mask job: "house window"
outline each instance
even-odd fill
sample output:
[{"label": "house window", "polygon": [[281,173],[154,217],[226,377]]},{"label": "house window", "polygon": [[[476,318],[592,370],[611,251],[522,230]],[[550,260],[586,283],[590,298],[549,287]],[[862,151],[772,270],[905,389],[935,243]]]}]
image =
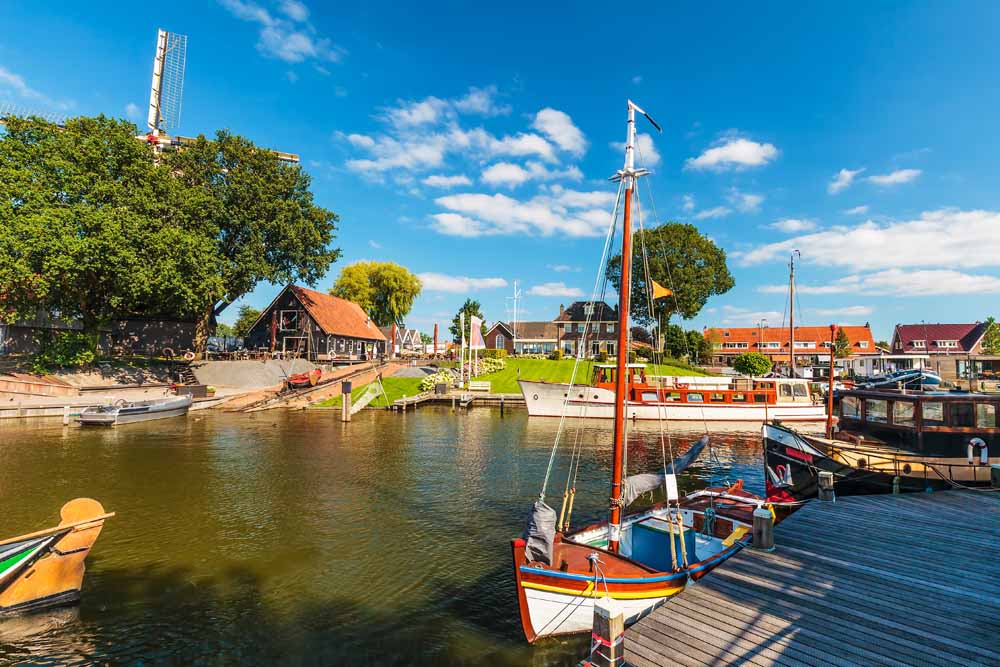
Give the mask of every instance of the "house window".
[{"label": "house window", "polygon": [[596,356],[599,354],[600,350],[600,343],[597,341],[593,341],[592,344],[591,352],[592,356]]},{"label": "house window", "polygon": [[923,340],[913,340],[912,342],[911,340],[912,347],[916,349],[924,349],[925,347],[925,341]]},{"label": "house window", "polygon": [[744,342],[728,342],[723,345],[724,348],[731,349],[744,349],[748,348],[748,343]]},{"label": "house window", "polygon": [[283,331],[298,331],[299,314],[299,310],[282,310],[279,317],[280,323],[280,329]]},{"label": "house window", "polygon": [[613,323],[607,323],[606,322],[605,327],[607,333],[614,333],[615,329],[615,324]]},{"label": "house window", "polygon": [[770,341],[772,342],[762,342],[758,343],[758,346],[763,349],[780,349],[780,342]]},{"label": "house window", "polygon": [[724,338],[725,337],[729,337],[731,332],[727,331],[723,333]]},{"label": "house window", "polygon": [[868,347],[868,341],[859,341],[858,344],[859,348],[863,349],[867,349]]},{"label": "house window", "polygon": [[607,351],[609,356],[614,356],[615,354],[615,350],[616,344],[613,342],[608,342],[607,345]]},{"label": "house window", "polygon": [[584,307],[584,312],[587,317],[592,316],[594,312],[594,304],[592,303],[587,303]]},{"label": "house window", "polygon": [[815,341],[795,341],[795,349],[815,349],[816,345]]},{"label": "house window", "polygon": [[822,346],[822,347],[827,348],[831,348],[832,346],[831,342],[829,341],[823,341]]},{"label": "house window", "polygon": [[495,346],[494,344],[495,349],[504,349],[505,345],[505,339],[503,335],[498,333],[495,339]]},{"label": "house window", "polygon": [[938,348],[957,348],[958,344],[956,340],[936,340],[935,343]]},{"label": "house window", "polygon": [[575,331],[578,333],[582,333],[584,330],[584,324],[578,322],[575,326]]}]

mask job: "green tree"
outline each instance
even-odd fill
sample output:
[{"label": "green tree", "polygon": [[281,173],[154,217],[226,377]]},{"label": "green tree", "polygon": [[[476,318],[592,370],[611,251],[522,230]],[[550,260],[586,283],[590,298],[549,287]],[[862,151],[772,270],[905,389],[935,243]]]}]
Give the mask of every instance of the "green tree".
[{"label": "green tree", "polygon": [[384,327],[396,323],[402,323],[409,312],[422,287],[420,280],[403,266],[390,262],[361,261],[348,265],[342,269],[339,277],[330,291],[334,295],[356,303],[370,316],[377,326]]},{"label": "green tree", "polygon": [[0,316],[8,321],[42,312],[68,320],[78,320],[93,350],[99,329],[115,319],[137,314],[193,317],[212,294],[222,289],[214,239],[206,232],[197,201],[190,198],[167,166],[156,162],[150,145],[135,139],[138,130],[132,123],[101,117],[71,119],[61,128],[42,120],[8,118],[6,132],[0,139]]},{"label": "green tree", "polygon": [[233,335],[240,337],[246,337],[249,333],[250,329],[260,316],[261,311],[247,304],[244,304],[239,307],[238,317],[233,327]]},{"label": "green tree", "polygon": [[[633,237],[633,245],[631,317],[638,323],[648,324],[662,314],[666,322],[676,313],[687,319],[695,317],[704,306],[710,296],[722,294],[734,287],[734,280],[727,267],[725,252],[693,225],[669,222],[651,229],[636,232]],[[674,291],[674,295],[655,300],[655,310],[651,318],[650,313],[647,282],[642,258],[643,248],[646,252],[651,279]],[[619,254],[608,262],[606,276],[616,291],[620,284],[621,258]]]},{"label": "green tree", "polygon": [[834,353],[836,358],[845,358],[850,356],[851,352],[851,343],[843,327],[839,327],[834,339]]},{"label": "green tree", "polygon": [[772,367],[772,361],[766,356],[757,352],[746,352],[733,358],[731,366],[738,372],[743,375],[760,377],[769,373]]},{"label": "green tree", "polygon": [[983,337],[983,341],[981,346],[984,353],[992,355],[996,355],[1000,354],[1000,326],[991,315],[985,321],[986,326]]},{"label": "green tree", "polygon": [[332,247],[338,219],[336,214],[315,204],[310,188],[311,178],[300,166],[283,162],[272,152],[259,148],[244,138],[220,129],[212,141],[200,136],[183,150],[165,154],[164,163],[184,186],[187,202],[199,211],[201,228],[214,244],[217,278],[207,298],[202,302],[196,344],[199,348],[212,322],[230,303],[249,292],[261,281],[279,284],[298,282],[314,285],[340,256],[340,249]]},{"label": "green tree", "polygon": [[692,355],[691,361],[698,364],[706,364],[711,357],[712,350],[712,346],[710,342],[701,331],[695,330],[687,331],[688,347]]},{"label": "green tree", "polygon": [[463,305],[455,315],[451,324],[449,330],[452,335],[454,343],[460,343],[462,335],[460,322],[462,313],[465,313],[465,321],[466,331],[469,332],[470,320],[471,316],[475,316],[483,320],[482,331],[484,338],[486,333],[485,320],[481,310],[481,305],[479,301],[474,300],[467,298]]},{"label": "green tree", "polygon": [[673,324],[669,324],[664,329],[664,351],[670,356],[677,359],[683,358],[689,354],[687,335],[681,326]]},{"label": "green tree", "polygon": [[877,347],[883,349],[888,350],[890,349],[890,345],[889,341],[887,341],[883,339],[883,340],[876,341],[876,343],[875,343]]},{"label": "green tree", "polygon": [[217,322],[215,328],[214,335],[220,337],[232,337],[236,336],[235,331],[233,326],[222,322]]},{"label": "green tree", "polygon": [[420,334],[421,342],[425,345],[429,345],[433,344],[433,338],[431,335],[421,332]]}]

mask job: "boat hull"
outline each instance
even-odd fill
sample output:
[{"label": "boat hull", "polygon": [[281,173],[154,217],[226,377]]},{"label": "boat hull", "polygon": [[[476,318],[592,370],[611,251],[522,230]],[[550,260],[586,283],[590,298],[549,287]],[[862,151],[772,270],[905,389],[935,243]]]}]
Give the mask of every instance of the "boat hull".
[{"label": "boat hull", "polygon": [[82,425],[103,426],[111,426],[184,416],[188,413],[193,400],[191,396],[187,395],[166,400],[161,402],[153,401],[131,404],[121,407],[111,406],[95,408],[88,408],[81,413],[79,421]]},{"label": "boat hull", "polygon": [[963,458],[930,457],[902,450],[895,451],[854,445],[850,443],[809,437],[779,426],[767,424],[762,428],[767,496],[769,502],[800,502],[816,497],[818,493],[818,472],[825,471],[833,473],[836,494],[841,496],[892,493],[898,484],[899,492],[917,492],[949,489],[955,486],[987,486],[990,482],[990,463],[1000,463],[1000,457],[989,459],[987,464],[971,465]]},{"label": "boat hull", "polygon": [[[728,404],[659,402],[655,403],[631,403],[627,404],[627,418],[639,420],[659,420],[705,422],[762,422],[774,419],[791,422],[805,422],[820,423],[826,421],[826,408],[822,405],[803,403],[739,405]],[[530,416],[610,419],[614,418],[614,392],[605,389],[588,386],[573,386],[573,395],[568,397],[570,385],[565,384],[529,381],[520,381],[521,390]]]}]

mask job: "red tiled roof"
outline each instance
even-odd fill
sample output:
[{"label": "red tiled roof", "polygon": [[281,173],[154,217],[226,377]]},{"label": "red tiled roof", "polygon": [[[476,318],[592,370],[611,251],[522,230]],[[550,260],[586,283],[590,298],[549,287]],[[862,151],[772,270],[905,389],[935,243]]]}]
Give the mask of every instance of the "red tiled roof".
[{"label": "red tiled roof", "polygon": [[[893,351],[900,352],[924,353],[929,352],[974,352],[977,345],[985,333],[986,323],[977,322],[968,324],[903,324],[897,325],[894,334],[892,344]],[[957,341],[958,347],[939,347],[934,341],[947,341],[953,340]],[[913,346],[913,341],[925,341],[925,347],[918,348]],[[897,343],[902,343],[902,347],[898,347]]]},{"label": "red tiled roof", "polygon": [[335,296],[293,285],[290,288],[316,323],[321,327],[324,333],[371,340],[387,340],[375,324],[357,304]]},{"label": "red tiled roof", "polygon": [[[736,342],[749,343],[748,350],[755,350],[758,339],[764,342],[780,342],[782,347],[774,349],[787,349],[789,342],[789,327],[765,327],[761,330],[755,327],[717,328],[706,328],[704,332],[705,337],[711,339],[714,335],[719,343]],[[838,328],[844,330],[853,349],[875,352],[875,343],[870,328],[865,326],[843,326]],[[830,341],[830,326],[796,326],[795,331],[795,342],[814,342],[817,349],[822,349],[822,343]],[[867,346],[863,348],[857,343],[867,342]]]}]

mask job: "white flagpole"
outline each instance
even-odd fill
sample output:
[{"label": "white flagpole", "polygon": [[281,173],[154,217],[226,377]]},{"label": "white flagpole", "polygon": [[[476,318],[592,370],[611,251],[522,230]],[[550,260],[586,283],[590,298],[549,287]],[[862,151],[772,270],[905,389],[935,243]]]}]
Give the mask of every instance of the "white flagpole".
[{"label": "white flagpole", "polygon": [[465,314],[463,311],[460,315],[461,343],[459,363],[460,361],[460,386],[464,387],[465,383],[464,358],[466,338],[465,335]]}]

